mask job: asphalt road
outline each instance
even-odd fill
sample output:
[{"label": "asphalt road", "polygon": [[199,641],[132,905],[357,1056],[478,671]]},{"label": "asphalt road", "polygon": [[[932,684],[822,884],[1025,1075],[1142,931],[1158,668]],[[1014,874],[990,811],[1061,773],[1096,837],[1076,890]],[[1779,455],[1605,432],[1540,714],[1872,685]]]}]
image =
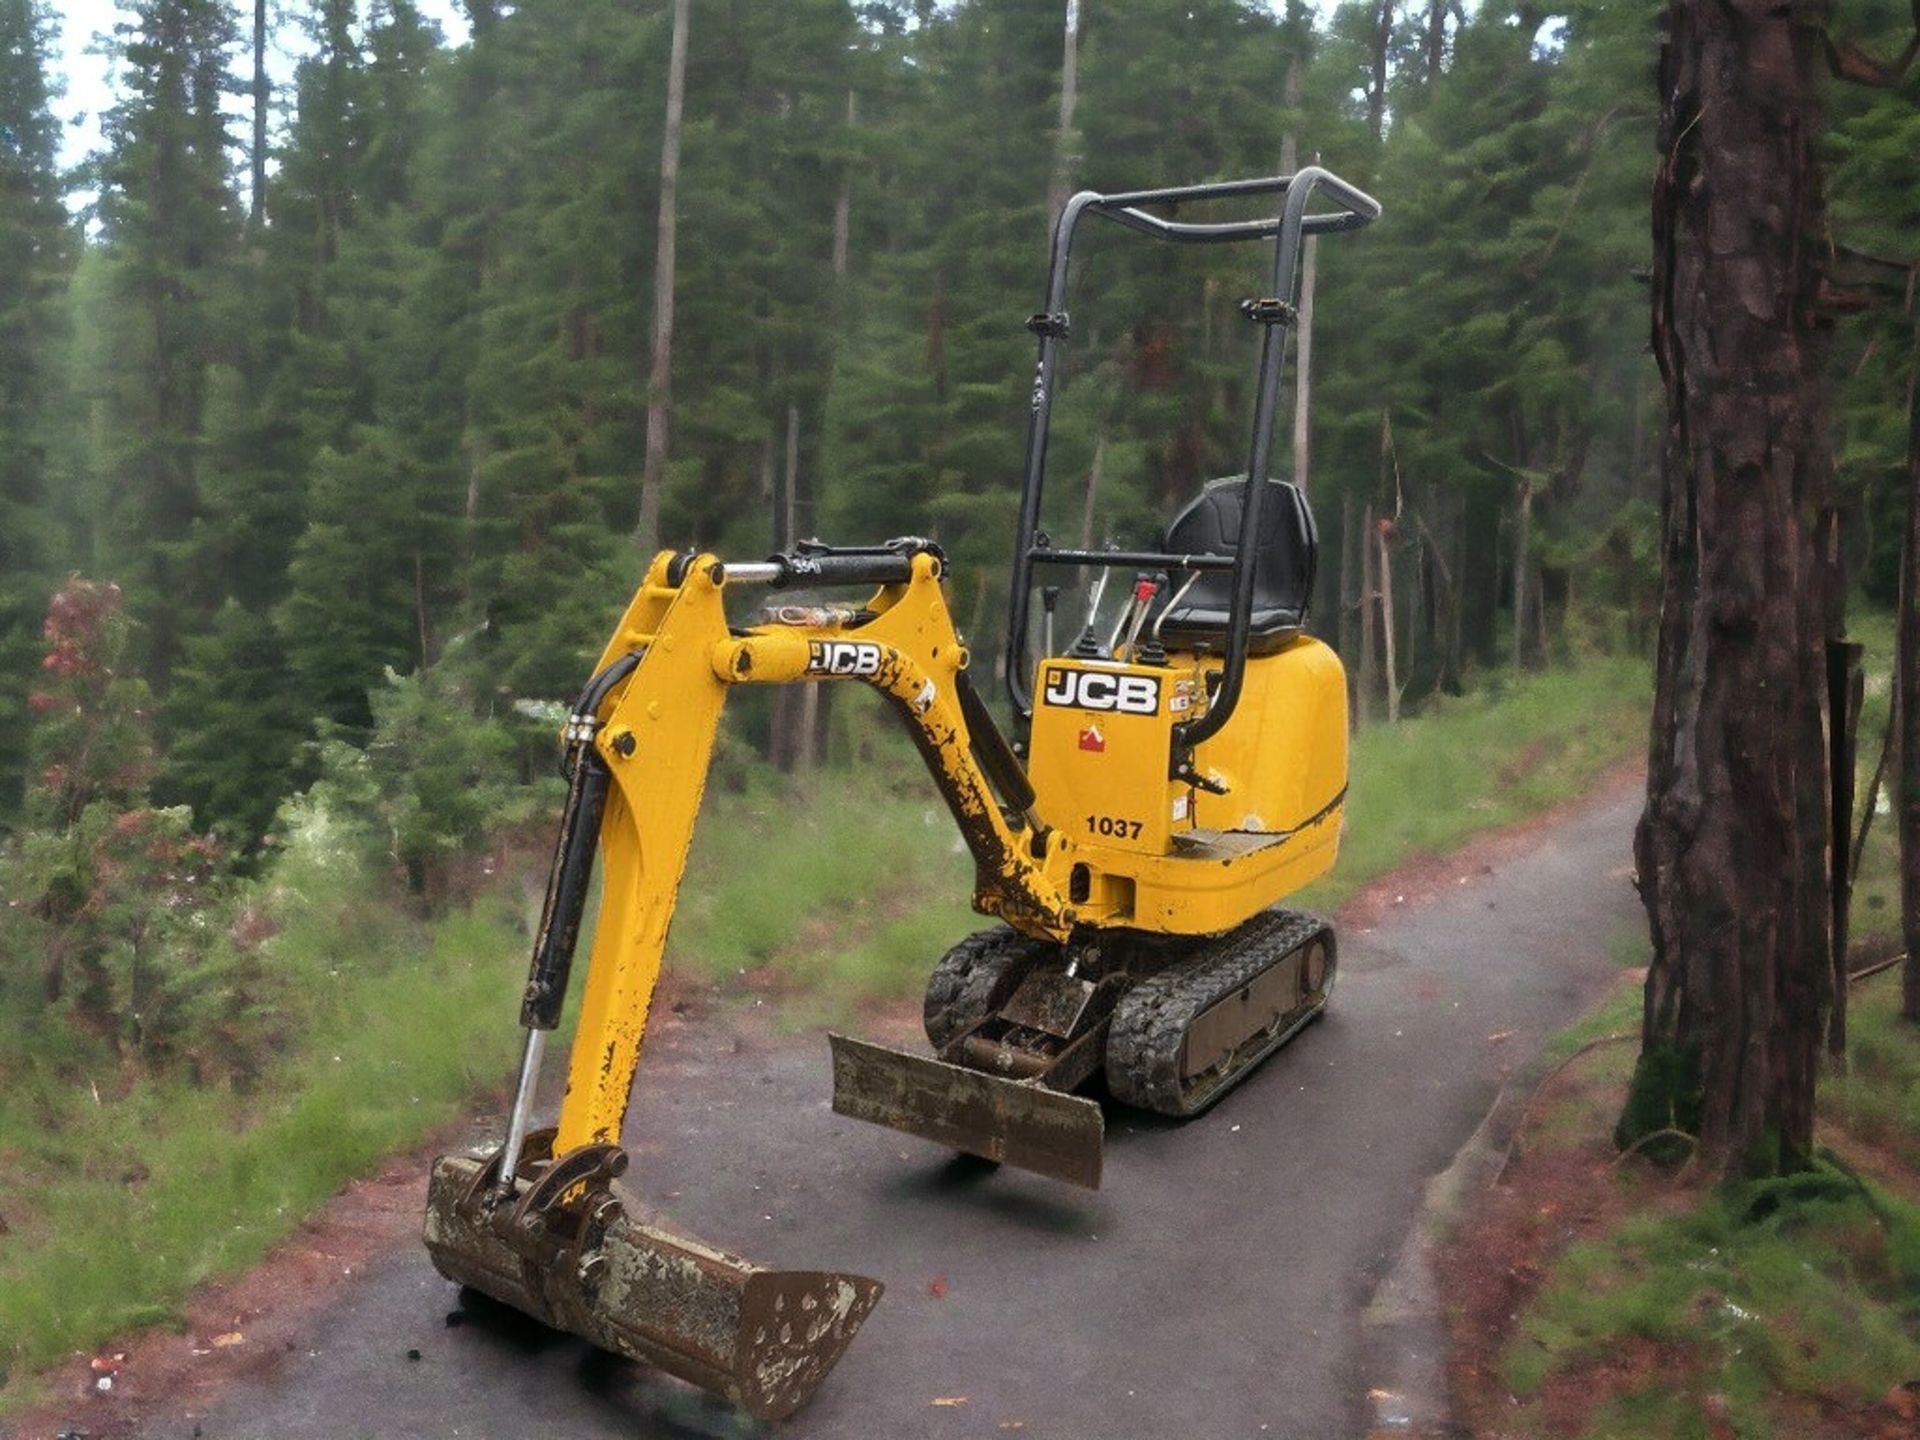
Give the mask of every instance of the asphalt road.
[{"label": "asphalt road", "polygon": [[[1093,1195],[1024,1174],[951,1161],[934,1147],[832,1115],[825,1039],[720,1023],[668,1026],[650,1048],[628,1128],[632,1186],[691,1232],[768,1264],[861,1271],[885,1281],[888,1295],[813,1403],[781,1431],[786,1438],[1019,1436],[1023,1440],[1361,1436],[1370,1422],[1359,1313],[1404,1243],[1428,1177],[1443,1168],[1487,1111],[1506,1068],[1521,1064],[1617,972],[1609,943],[1639,915],[1626,875],[1636,795],[1615,791],[1534,832],[1505,859],[1342,939],[1342,970],[1330,1012],[1207,1115],[1182,1126],[1110,1107],[1105,1187]],[[265,1374],[236,1383],[204,1417],[149,1432],[221,1440],[296,1440],[300,1437],[672,1437],[754,1434],[729,1412],[668,1379],[494,1311],[448,1325],[456,1294],[412,1248],[375,1263],[318,1313],[307,1342]]]}]

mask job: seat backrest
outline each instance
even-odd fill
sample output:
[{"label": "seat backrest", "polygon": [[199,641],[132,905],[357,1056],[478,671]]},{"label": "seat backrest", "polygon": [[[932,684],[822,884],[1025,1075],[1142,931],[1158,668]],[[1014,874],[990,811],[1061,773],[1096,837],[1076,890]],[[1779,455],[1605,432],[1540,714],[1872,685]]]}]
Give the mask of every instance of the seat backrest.
[{"label": "seat backrest", "polygon": [[[1298,628],[1306,621],[1317,561],[1317,534],[1309,506],[1299,489],[1291,483],[1270,479],[1259,519],[1261,533],[1254,551],[1253,631],[1256,636],[1280,628]],[[1243,475],[1212,481],[1169,524],[1163,549],[1173,554],[1233,554],[1239,541],[1246,484]],[[1231,606],[1232,578],[1228,572],[1207,572],[1192,586],[1168,620],[1170,629],[1188,628],[1219,616],[1220,629]]]}]

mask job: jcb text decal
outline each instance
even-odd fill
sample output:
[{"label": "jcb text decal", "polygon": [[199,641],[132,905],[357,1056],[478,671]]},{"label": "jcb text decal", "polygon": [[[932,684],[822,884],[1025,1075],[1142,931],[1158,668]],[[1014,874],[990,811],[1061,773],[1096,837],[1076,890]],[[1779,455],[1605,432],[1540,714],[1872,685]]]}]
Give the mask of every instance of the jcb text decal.
[{"label": "jcb text decal", "polygon": [[1044,703],[1050,706],[1139,714],[1156,714],[1159,709],[1159,680],[1151,676],[1061,667],[1050,672],[1043,696]]},{"label": "jcb text decal", "polygon": [[871,676],[877,674],[881,666],[882,650],[878,644],[865,642],[811,641],[809,645],[808,674],[840,676]]}]

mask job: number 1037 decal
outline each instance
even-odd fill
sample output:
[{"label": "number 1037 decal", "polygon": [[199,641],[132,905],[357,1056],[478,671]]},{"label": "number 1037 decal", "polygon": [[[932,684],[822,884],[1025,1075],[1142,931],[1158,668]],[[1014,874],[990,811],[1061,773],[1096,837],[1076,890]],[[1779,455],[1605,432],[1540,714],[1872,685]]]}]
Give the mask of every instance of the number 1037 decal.
[{"label": "number 1037 decal", "polygon": [[1138,820],[1115,816],[1090,814],[1085,817],[1089,833],[1107,837],[1130,839],[1138,839],[1142,832],[1144,823]]}]

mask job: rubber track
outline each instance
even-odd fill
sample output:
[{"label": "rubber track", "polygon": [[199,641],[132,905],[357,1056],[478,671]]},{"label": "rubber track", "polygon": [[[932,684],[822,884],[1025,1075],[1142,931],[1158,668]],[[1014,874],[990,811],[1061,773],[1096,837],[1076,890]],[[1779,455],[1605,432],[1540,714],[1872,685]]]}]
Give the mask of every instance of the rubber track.
[{"label": "rubber track", "polygon": [[1029,937],[1009,927],[1001,926],[972,934],[954,945],[938,962],[926,985],[923,1014],[925,1032],[937,1053],[952,1039],[982,1021],[1008,999],[1028,970],[1059,948],[1048,942]]},{"label": "rubber track", "polygon": [[1253,1070],[1323,1006],[1334,981],[1331,969],[1319,1003],[1283,1026],[1271,1045],[1248,1057],[1207,1090],[1190,1095],[1179,1073],[1187,1028],[1209,1007],[1250,983],[1258,975],[1321,934],[1332,940],[1332,928],[1314,915],[1272,909],[1214,941],[1197,954],[1137,983],[1120,1001],[1112,1019],[1105,1059],[1106,1080],[1114,1097],[1136,1107],[1168,1115],[1187,1116],[1202,1111]]}]

